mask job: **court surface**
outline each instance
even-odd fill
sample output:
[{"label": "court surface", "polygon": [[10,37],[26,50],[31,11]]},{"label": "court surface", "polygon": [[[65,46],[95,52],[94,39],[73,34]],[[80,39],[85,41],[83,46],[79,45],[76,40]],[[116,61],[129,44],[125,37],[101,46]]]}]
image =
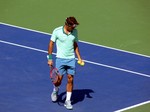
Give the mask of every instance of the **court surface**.
[{"label": "court surface", "polygon": [[[138,104],[150,101],[150,57],[127,52],[95,45],[85,42],[80,41],[79,44],[80,50],[82,57],[85,61],[85,66],[83,67],[77,65],[77,72],[75,78],[75,84],[72,99],[72,103],[74,107],[73,112],[112,112]],[[0,111],[3,112],[66,112],[68,111],[63,105],[65,98],[65,92],[66,78],[65,76],[60,90],[58,103],[52,103],[50,99],[50,95],[52,91],[52,85],[49,78],[49,68],[47,65],[47,60],[46,58],[48,45],[51,35],[45,34],[41,32],[33,31],[1,23],[0,26]],[[53,56],[55,58],[55,51]]]}]

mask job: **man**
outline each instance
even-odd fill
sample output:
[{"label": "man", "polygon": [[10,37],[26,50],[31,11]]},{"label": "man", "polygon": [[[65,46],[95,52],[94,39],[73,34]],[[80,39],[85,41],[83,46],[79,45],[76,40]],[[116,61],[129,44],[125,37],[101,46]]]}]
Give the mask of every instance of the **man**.
[{"label": "man", "polygon": [[76,63],[75,56],[75,52],[77,56],[77,57],[80,62],[84,62],[83,61],[81,58],[77,42],[78,42],[78,34],[77,29],[75,29],[77,25],[79,25],[75,17],[67,17],[64,26],[61,26],[55,29],[54,30],[52,34],[48,49],[48,62],[49,66],[52,66],[53,64],[52,55],[54,43],[56,42],[57,51],[56,60],[56,68],[58,69],[59,73],[60,74],[58,79],[57,84],[54,84],[54,88],[52,93],[51,96],[52,101],[57,101],[57,97],[59,89],[59,87],[61,84],[63,77],[64,74],[67,74],[67,79],[66,94],[66,100],[64,106],[68,109],[73,109],[73,107],[71,103],[71,98],[73,87],[73,81],[75,73],[75,61]]}]

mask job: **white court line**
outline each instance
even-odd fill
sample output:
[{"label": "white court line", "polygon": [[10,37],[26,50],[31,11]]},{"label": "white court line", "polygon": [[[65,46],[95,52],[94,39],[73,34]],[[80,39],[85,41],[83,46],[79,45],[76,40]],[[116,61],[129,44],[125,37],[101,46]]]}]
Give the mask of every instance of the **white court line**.
[{"label": "white court line", "polygon": [[[137,53],[123,50],[119,49],[106,46],[93,43],[80,40],[79,39],[80,42],[92,45],[101,47],[110,49],[118,51],[127,53],[136,55],[145,57],[150,58],[150,56]],[[18,26],[5,23],[1,22],[0,23],[1,24],[9,26],[18,28],[26,30],[35,32],[48,35],[52,35],[49,33],[44,32],[31,29]]]},{"label": "white court line", "polygon": [[[150,79],[150,75],[149,74],[145,74],[133,71],[120,68],[116,67],[103,64],[90,61],[86,60],[83,60],[87,63],[88,63],[101,66],[109,68],[118,70],[130,73],[142,76],[147,77],[149,77]],[[10,44],[8,45],[18,46],[19,47],[28,49],[40,52],[47,53],[49,53],[47,51],[35,48],[22,45],[14,43],[13,43],[6,41],[0,40],[1,43]],[[57,55],[55,53],[52,54]]]},{"label": "white court line", "polygon": [[136,107],[141,106],[145,104],[146,104],[150,103],[150,99],[149,101],[143,102],[129,107],[125,108],[115,111],[113,112],[122,112]]}]

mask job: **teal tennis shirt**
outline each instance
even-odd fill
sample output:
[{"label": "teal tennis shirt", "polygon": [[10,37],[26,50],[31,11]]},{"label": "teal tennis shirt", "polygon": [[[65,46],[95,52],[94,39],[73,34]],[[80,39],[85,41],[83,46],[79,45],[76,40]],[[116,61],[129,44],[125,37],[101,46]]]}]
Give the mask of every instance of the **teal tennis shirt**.
[{"label": "teal tennis shirt", "polygon": [[64,26],[61,26],[55,29],[54,30],[52,34],[51,39],[53,42],[56,42],[57,52],[57,53],[56,57],[61,58],[68,59],[75,58],[74,47],[74,42],[77,42],[78,40],[78,33],[76,29],[73,30],[70,34],[66,34],[64,31]]}]

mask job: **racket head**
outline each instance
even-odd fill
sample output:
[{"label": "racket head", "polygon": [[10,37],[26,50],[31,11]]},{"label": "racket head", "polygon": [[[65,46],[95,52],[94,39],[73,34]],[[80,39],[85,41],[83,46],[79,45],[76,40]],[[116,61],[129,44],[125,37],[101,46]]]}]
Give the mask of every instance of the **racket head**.
[{"label": "racket head", "polygon": [[58,80],[58,76],[59,74],[58,69],[52,66],[50,70],[50,78],[53,84],[56,84]]}]

